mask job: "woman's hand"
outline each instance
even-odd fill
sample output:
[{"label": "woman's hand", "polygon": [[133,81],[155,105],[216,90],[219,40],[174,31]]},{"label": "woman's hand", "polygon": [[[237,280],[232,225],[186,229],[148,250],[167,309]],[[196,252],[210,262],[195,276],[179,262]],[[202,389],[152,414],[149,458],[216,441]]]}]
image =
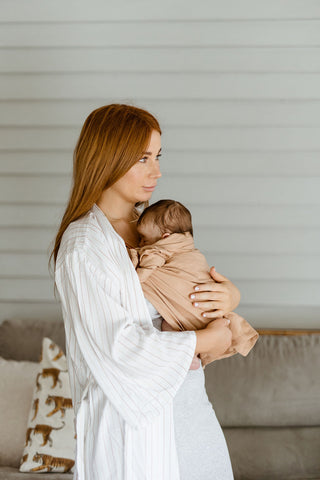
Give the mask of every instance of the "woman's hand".
[{"label": "woman's hand", "polygon": [[219,358],[231,346],[232,340],[232,333],[229,327],[230,323],[230,319],[226,318],[218,318],[208,323],[205,329],[199,330],[196,331],[197,338],[196,351],[195,353],[200,355],[201,362],[203,367],[209,363]]},{"label": "woman's hand", "polygon": [[[229,327],[231,321],[224,316],[223,319],[216,319],[212,321],[208,324],[206,328],[215,334],[218,343],[211,351],[199,354],[199,355],[203,369],[204,369],[206,365],[214,361],[222,355],[230,347],[232,340],[232,333]],[[229,320],[229,324],[222,323],[221,320],[227,321]],[[217,323],[219,323],[218,329],[214,330],[215,327],[217,327]]]},{"label": "woman's hand", "polygon": [[210,268],[210,274],[215,282],[212,282],[195,286],[195,291],[189,295],[189,296],[192,301],[194,306],[199,308],[203,311],[202,315],[206,318],[211,319],[222,317],[233,310],[238,306],[240,299],[240,293],[237,287],[229,280],[226,277],[215,271],[215,267]]}]

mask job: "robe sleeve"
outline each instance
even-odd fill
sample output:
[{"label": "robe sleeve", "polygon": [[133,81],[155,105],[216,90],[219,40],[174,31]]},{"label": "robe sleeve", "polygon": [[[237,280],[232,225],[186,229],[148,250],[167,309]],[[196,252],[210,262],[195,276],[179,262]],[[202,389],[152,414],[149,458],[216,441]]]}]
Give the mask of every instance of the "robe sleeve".
[{"label": "robe sleeve", "polygon": [[[62,305],[71,321],[70,327],[73,331],[83,357],[96,382],[124,420],[134,427],[140,427],[147,424],[156,416],[160,414],[166,404],[172,400],[185,378],[193,358],[196,345],[196,335],[194,331],[182,332],[160,332],[147,322],[143,326],[138,324],[121,304],[121,287],[126,296],[129,286],[120,285],[118,277],[109,275],[96,264],[92,264],[85,251],[73,251],[65,256],[64,260],[56,270],[56,281]],[[141,301],[141,294],[138,290],[135,300]]]}]

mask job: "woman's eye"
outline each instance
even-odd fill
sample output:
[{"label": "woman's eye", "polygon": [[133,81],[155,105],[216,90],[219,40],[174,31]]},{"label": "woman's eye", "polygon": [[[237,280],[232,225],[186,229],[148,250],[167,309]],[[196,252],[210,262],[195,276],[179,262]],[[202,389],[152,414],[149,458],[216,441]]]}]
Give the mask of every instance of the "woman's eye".
[{"label": "woman's eye", "polygon": [[[140,159],[139,162],[143,163],[147,163],[146,162],[148,159],[148,157],[144,157]],[[163,154],[158,154],[156,158],[159,160],[159,157],[163,156],[161,155]]]}]

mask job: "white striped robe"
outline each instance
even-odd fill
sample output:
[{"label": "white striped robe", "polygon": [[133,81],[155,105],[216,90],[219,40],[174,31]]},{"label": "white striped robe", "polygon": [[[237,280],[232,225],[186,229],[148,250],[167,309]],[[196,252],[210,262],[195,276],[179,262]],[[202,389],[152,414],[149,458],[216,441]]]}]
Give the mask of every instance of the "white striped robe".
[{"label": "white striped robe", "polygon": [[70,224],[63,235],[57,258],[55,277],[56,285],[60,296],[66,336],[66,350],[77,434],[76,458],[74,480],[176,480],[180,479],[174,432],[172,400],[184,380],[190,366],[196,346],[196,335],[194,331],[176,332],[161,332],[153,326],[137,274],[129,258],[123,239],[117,234],[100,208],[95,203],[91,210],[82,218]]}]

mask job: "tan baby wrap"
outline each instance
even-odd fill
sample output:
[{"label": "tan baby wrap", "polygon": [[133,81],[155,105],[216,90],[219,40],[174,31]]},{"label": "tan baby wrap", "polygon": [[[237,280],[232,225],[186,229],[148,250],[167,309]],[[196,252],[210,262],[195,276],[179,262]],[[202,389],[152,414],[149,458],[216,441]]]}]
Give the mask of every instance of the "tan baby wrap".
[{"label": "tan baby wrap", "polygon": [[[130,249],[130,255],[139,277],[145,297],[149,300],[162,316],[174,330],[196,330],[204,328],[212,319],[207,319],[201,316],[202,309],[193,306],[188,295],[194,291],[194,285],[203,283],[214,282],[209,272],[210,268],[203,254],[195,248],[193,238],[190,233],[180,234],[175,233],[150,245],[135,249]],[[232,344],[218,359],[229,357],[237,353],[246,356],[255,344],[259,336],[258,332],[242,317],[232,311],[224,316],[230,319],[229,327],[232,332]]]}]

